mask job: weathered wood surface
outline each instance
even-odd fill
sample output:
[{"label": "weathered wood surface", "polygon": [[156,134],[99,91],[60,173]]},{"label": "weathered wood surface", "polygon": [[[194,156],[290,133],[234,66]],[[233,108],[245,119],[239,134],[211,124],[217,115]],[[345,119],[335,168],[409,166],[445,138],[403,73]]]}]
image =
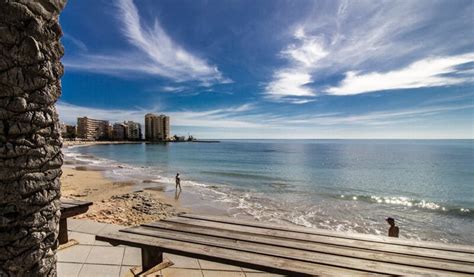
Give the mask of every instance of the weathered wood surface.
[{"label": "weathered wood surface", "polygon": [[276,246],[258,243],[248,242],[239,240],[220,238],[206,235],[188,234],[181,232],[161,230],[158,233],[155,228],[145,227],[129,228],[125,231],[130,233],[177,240],[182,241],[189,242],[235,250],[285,258],[286,257],[319,264],[324,264],[337,267],[349,267],[349,268],[363,271],[380,273],[394,275],[400,274],[405,275],[437,273],[441,275],[443,270],[428,270],[421,268],[371,260],[366,260],[357,258],[303,250],[295,249],[291,247],[281,246]]},{"label": "weathered wood surface", "polygon": [[92,202],[88,201],[77,200],[73,199],[69,199],[61,198],[61,208],[67,208],[77,206],[89,206],[93,204]]},{"label": "weathered wood surface", "polygon": [[147,271],[154,267],[154,266],[163,262],[163,254],[160,250],[159,248],[151,246],[146,246],[141,248],[142,267],[143,271]]},{"label": "weathered wood surface", "polygon": [[281,239],[289,238],[301,240],[309,242],[318,242],[333,245],[371,250],[375,250],[390,253],[406,254],[416,256],[421,256],[442,259],[474,263],[474,255],[469,253],[434,249],[430,249],[412,246],[396,245],[389,243],[379,243],[366,241],[362,241],[349,238],[331,237],[320,235],[299,233],[295,233],[290,231],[283,231],[271,229],[252,227],[201,220],[196,221],[191,219],[178,217],[167,220],[169,222],[175,222],[198,225],[204,227],[217,228],[232,231],[251,233],[269,236],[277,237]]},{"label": "weathered wood surface", "polygon": [[292,275],[364,275],[369,274],[392,275],[474,275],[474,254],[472,247],[431,243],[415,242],[404,240],[389,239],[353,234],[341,234],[307,228],[280,226],[221,217],[186,214],[180,216],[136,227],[124,229],[119,232],[98,236],[96,239],[144,248],[155,247],[157,252],[164,252],[278,273]]},{"label": "weathered wood surface", "polygon": [[75,200],[69,199],[63,199],[65,198],[61,199],[61,207],[60,205],[61,213],[61,219],[70,217],[81,214],[86,212],[93,203],[88,201]]},{"label": "weathered wood surface", "polygon": [[221,229],[210,228],[171,222],[163,221],[142,225],[147,228],[147,226],[161,228],[160,233],[166,230],[170,230],[176,232],[185,232],[193,234],[197,234],[208,235],[220,238],[236,239],[241,241],[259,243],[311,251],[332,254],[347,257],[352,257],[365,259],[375,261],[380,261],[392,263],[398,263],[416,266],[426,267],[436,269],[469,272],[470,268],[463,263],[457,261],[437,259],[407,255],[397,254],[386,255],[385,253],[378,251],[337,246],[320,243],[309,243],[306,241],[300,241],[292,238],[283,240],[275,237],[265,236],[259,234],[238,232]]},{"label": "weathered wood surface", "polygon": [[281,230],[299,233],[303,233],[321,235],[330,237],[349,238],[365,241],[388,243],[395,245],[416,246],[420,248],[436,249],[460,252],[464,252],[474,254],[474,246],[428,242],[403,239],[372,235],[352,233],[348,232],[336,232],[318,229],[294,226],[284,226],[275,224],[252,221],[245,221],[228,217],[227,217],[191,214],[189,213],[180,215],[181,217],[226,223],[254,227],[261,227],[267,229]]},{"label": "weathered wood surface", "polygon": [[134,247],[140,247],[148,245],[159,245],[163,252],[194,258],[212,261],[259,270],[293,276],[336,275],[356,276],[367,275],[365,272],[323,265],[318,265],[289,258],[281,258],[272,256],[256,254],[251,252],[245,252],[229,249],[179,241],[177,240],[152,237],[121,232],[115,232],[106,234],[96,235],[97,240],[109,242],[113,242]]},{"label": "weathered wood surface", "polygon": [[69,241],[68,236],[67,218],[71,217],[87,212],[89,208],[93,203],[92,202],[62,198],[60,207],[61,215],[59,225],[59,229],[58,238],[59,244],[64,244]]}]

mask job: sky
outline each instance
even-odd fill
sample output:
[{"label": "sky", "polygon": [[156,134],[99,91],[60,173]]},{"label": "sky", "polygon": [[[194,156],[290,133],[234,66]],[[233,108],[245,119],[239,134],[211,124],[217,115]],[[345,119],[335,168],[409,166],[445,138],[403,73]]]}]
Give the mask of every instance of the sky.
[{"label": "sky", "polygon": [[74,125],[77,117],[85,116],[117,122],[131,119],[143,123],[145,114],[151,112],[171,116],[171,133],[181,135],[191,134],[198,138],[243,139],[381,138],[433,139],[442,138],[474,138],[474,0],[366,1],[201,0],[83,0],[69,2],[60,17],[63,33],[65,74],[62,78],[62,95],[57,105],[61,121]]}]

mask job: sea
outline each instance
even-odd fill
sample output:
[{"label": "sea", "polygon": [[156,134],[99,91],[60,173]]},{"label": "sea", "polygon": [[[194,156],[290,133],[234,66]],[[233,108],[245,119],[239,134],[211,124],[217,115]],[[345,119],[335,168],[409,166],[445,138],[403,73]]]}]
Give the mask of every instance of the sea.
[{"label": "sea", "polygon": [[474,245],[474,140],[223,140],[218,143],[201,143],[197,142],[122,144],[98,145],[83,147],[69,147],[64,150],[66,162],[102,168],[107,177],[119,180],[133,180],[141,187],[160,187],[170,194],[175,191],[174,176],[178,171],[181,175],[183,190],[206,205],[234,217],[250,217],[256,220],[295,225],[338,231],[345,231],[386,236],[388,226],[384,219],[394,217],[400,229],[400,236],[410,239]]}]

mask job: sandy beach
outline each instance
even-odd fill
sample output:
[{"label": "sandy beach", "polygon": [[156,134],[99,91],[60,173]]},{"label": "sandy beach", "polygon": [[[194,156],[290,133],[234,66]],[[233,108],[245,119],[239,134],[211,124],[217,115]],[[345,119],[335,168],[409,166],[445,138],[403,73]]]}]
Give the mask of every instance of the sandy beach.
[{"label": "sandy beach", "polygon": [[144,223],[158,220],[190,210],[181,207],[178,201],[165,195],[161,190],[155,189],[136,190],[136,183],[129,181],[119,182],[110,180],[105,178],[102,171],[87,170],[87,167],[63,167],[63,174],[61,178],[62,186],[62,197],[90,201],[94,203],[86,214],[79,215],[77,218],[86,218],[100,222],[124,225],[138,225]]},{"label": "sandy beach", "polygon": [[[61,179],[61,189],[62,197],[94,202],[87,213],[78,216],[75,218],[87,218],[98,222],[109,223],[131,226],[155,221],[181,213],[194,211],[217,215],[224,215],[223,211],[204,201],[197,195],[185,189],[178,193],[166,187],[171,184],[161,183],[145,179],[135,179],[123,181],[113,180],[105,177],[105,172],[110,169],[66,158],[62,168],[63,172]],[[138,141],[64,141],[63,146],[66,149],[70,147],[86,147],[96,145],[127,144],[139,144],[144,142]]]},{"label": "sandy beach", "polygon": [[102,144],[104,145],[113,144],[136,144],[145,143],[141,141],[88,141],[76,140],[74,141],[66,140],[64,141],[63,142],[63,147],[78,146],[86,146]]}]

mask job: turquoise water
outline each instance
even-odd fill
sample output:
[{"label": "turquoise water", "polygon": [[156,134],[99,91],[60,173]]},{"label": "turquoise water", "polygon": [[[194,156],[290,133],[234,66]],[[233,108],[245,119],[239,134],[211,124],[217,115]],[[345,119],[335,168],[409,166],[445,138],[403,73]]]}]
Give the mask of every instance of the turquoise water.
[{"label": "turquoise water", "polygon": [[109,164],[114,163],[127,165],[112,171],[112,174],[144,179],[158,179],[164,182],[171,182],[176,171],[181,173],[184,186],[201,194],[207,200],[236,216],[245,215],[268,221],[284,221],[306,226],[328,229],[385,235],[387,227],[384,218],[388,216],[395,217],[400,227],[402,236],[409,238],[474,244],[473,228],[474,190],[474,145],[472,140],[236,140],[226,140],[219,143],[187,143],[102,145],[69,149],[66,154],[89,159],[96,163]]}]

